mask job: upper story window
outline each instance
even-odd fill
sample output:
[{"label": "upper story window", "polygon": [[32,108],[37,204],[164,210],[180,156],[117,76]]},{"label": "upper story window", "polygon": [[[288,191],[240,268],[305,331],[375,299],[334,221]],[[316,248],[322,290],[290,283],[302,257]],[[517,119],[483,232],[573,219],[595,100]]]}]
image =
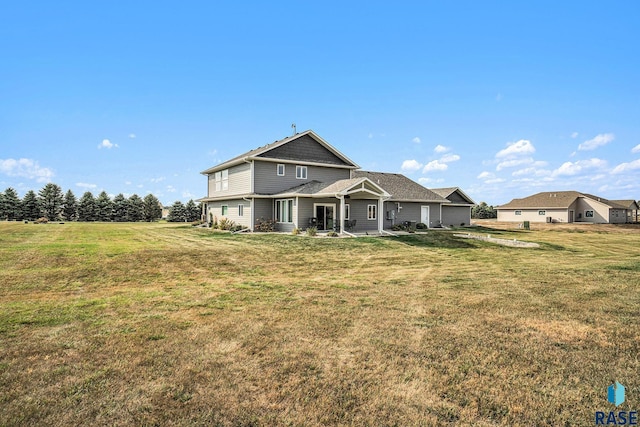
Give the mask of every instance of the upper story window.
[{"label": "upper story window", "polygon": [[307,166],[301,166],[297,165],[296,168],[296,178],[299,179],[307,179]]},{"label": "upper story window", "polygon": [[280,176],[285,176],[285,165],[283,164],[277,164],[277,175]]},{"label": "upper story window", "polygon": [[228,169],[224,169],[226,170],[219,171],[215,173],[215,191],[223,191],[228,190]]}]

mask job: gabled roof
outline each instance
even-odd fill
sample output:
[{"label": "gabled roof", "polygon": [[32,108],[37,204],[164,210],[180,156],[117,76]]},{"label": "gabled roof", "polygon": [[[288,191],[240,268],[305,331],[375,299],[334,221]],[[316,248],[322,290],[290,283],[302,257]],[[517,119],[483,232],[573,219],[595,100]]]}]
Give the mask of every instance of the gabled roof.
[{"label": "gabled roof", "polygon": [[525,198],[515,199],[504,205],[497,206],[496,209],[534,208],[569,208],[575,201],[578,198],[584,197],[605,204],[611,208],[624,209],[626,208],[612,201],[591,194],[574,191],[553,191],[551,192],[541,192]]},{"label": "gabled roof", "polygon": [[289,189],[273,195],[273,197],[289,197],[298,196],[321,197],[332,197],[351,194],[363,191],[367,192],[374,193],[380,196],[387,197],[391,196],[383,188],[365,177],[358,177],[360,178],[343,179],[330,182],[321,182],[313,180],[301,185]]},{"label": "gabled roof", "polygon": [[640,205],[634,200],[630,199],[628,200],[610,200],[610,202],[614,203],[621,206],[625,208],[625,209],[636,210],[640,209]]},{"label": "gabled roof", "polygon": [[412,201],[426,202],[449,203],[448,200],[401,174],[357,170],[352,172],[352,177],[366,177],[387,191],[391,196],[390,201],[403,201],[407,202]]},{"label": "gabled roof", "polygon": [[[254,159],[258,157],[262,160],[273,158],[278,160],[278,157],[274,157],[267,155],[268,152],[274,150],[287,144],[307,136],[313,139],[340,160],[342,164],[338,165],[332,163],[324,162],[331,166],[339,166],[354,169],[359,167],[359,166],[311,130],[308,130],[274,142],[255,149],[251,150],[213,167],[201,172],[203,174],[208,174]],[[315,159],[311,159],[306,163],[324,163]],[[292,160],[288,158],[282,158],[282,160]],[[306,162],[299,162],[303,164]]]},{"label": "gabled roof", "polygon": [[[442,197],[447,199],[454,203],[459,204],[464,204],[457,200],[453,200],[459,198],[464,199],[465,204],[473,205],[477,204],[471,198],[458,187],[449,187],[447,188],[432,188],[431,190]],[[458,197],[452,197],[453,193],[457,193]]]}]

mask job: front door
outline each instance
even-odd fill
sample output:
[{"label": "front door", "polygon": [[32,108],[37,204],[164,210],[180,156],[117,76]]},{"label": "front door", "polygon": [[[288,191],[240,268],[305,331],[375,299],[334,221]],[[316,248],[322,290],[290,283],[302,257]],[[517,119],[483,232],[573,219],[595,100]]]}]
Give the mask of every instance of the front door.
[{"label": "front door", "polygon": [[421,217],[420,222],[424,224],[428,227],[429,227],[429,206],[421,206]]},{"label": "front door", "polygon": [[315,204],[315,215],[317,219],[317,226],[318,230],[334,230],[335,212],[335,204]]}]

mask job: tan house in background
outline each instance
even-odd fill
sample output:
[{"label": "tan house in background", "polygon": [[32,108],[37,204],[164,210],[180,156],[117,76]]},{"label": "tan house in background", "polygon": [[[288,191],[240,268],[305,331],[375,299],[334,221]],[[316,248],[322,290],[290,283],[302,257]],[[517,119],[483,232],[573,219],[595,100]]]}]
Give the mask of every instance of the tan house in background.
[{"label": "tan house in background", "polygon": [[569,223],[576,222],[599,223],[629,223],[634,205],[637,213],[637,203],[621,204],[622,201],[612,201],[590,194],[573,191],[553,191],[551,192],[541,192],[525,198],[515,199],[504,205],[496,207],[498,214],[498,221],[517,222],[529,221],[534,222],[552,222]]}]

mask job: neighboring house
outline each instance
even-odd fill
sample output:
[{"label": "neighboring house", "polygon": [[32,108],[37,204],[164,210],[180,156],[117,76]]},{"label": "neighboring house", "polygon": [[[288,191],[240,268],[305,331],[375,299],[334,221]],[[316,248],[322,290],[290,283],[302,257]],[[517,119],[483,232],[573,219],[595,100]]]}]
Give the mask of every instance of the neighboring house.
[{"label": "neighboring house", "polygon": [[259,219],[276,219],[276,230],[284,231],[315,226],[320,230],[335,230],[341,232],[359,232],[370,231],[381,232],[392,225],[406,221],[422,222],[431,227],[440,225],[442,221],[441,207],[452,202],[400,174],[359,171],[359,166],[312,131],[308,130],[245,153],[202,172],[208,179],[208,195],[201,199],[205,218],[227,218],[252,230]]},{"label": "neighboring house", "polygon": [[498,221],[520,222],[524,221],[537,222],[561,222],[565,223],[578,222],[601,223],[626,223],[628,216],[628,208],[613,201],[589,194],[575,191],[554,191],[552,192],[543,192],[521,199],[515,199],[504,205],[495,207],[498,212]]},{"label": "neighboring house", "polygon": [[440,188],[432,189],[432,191],[444,198],[449,200],[450,204],[443,204],[441,216],[442,218],[442,224],[446,226],[466,226],[470,225],[471,221],[472,208],[476,203],[458,187],[452,187],[448,188]]},{"label": "neighboring house", "polygon": [[625,208],[627,213],[626,222],[629,223],[640,222],[640,205],[634,200],[612,200],[611,202],[615,203]]}]

